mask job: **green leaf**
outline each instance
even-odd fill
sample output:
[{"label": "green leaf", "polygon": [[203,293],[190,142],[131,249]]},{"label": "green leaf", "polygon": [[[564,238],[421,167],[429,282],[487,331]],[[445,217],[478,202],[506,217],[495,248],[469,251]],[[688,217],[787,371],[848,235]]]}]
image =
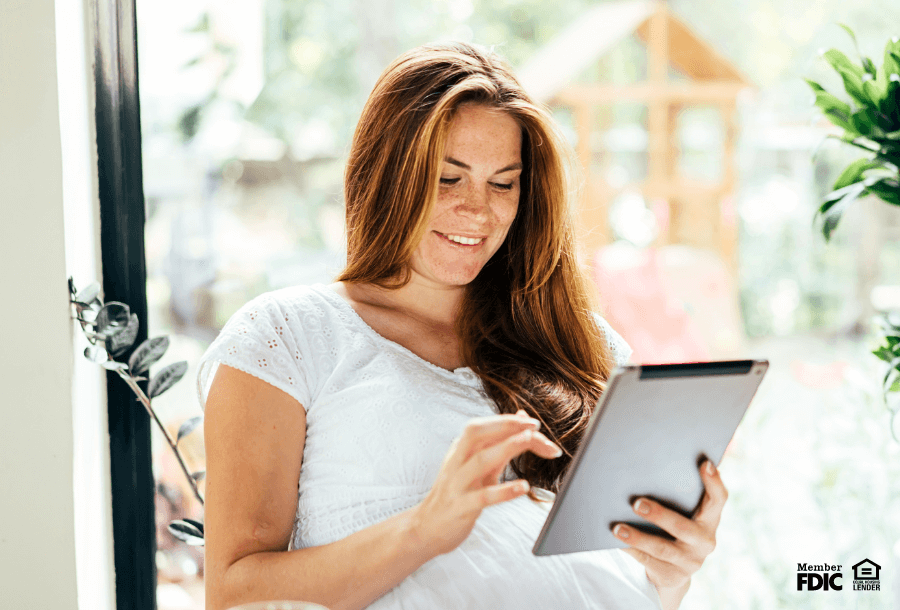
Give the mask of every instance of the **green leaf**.
[{"label": "green leaf", "polygon": [[99,283],[93,282],[84,288],[75,295],[75,300],[84,303],[90,303],[98,297],[101,289]]},{"label": "green leaf", "polygon": [[869,159],[863,158],[854,162],[845,169],[835,183],[833,187],[833,191],[837,191],[859,181],[863,176],[863,174],[866,170],[881,166],[881,163]]},{"label": "green leaf", "polygon": [[900,206],[900,187],[895,183],[890,185],[888,180],[884,180],[869,187],[869,191],[886,203],[894,205]]},{"label": "green leaf", "polygon": [[128,325],[120,332],[106,339],[106,348],[112,358],[116,358],[125,353],[133,344],[136,339],[139,328],[139,322],[137,314],[131,314]]},{"label": "green leaf", "polygon": [[84,349],[84,356],[90,361],[97,364],[102,364],[108,360],[108,355],[105,349],[99,346],[93,345]]},{"label": "green leaf", "polygon": [[203,416],[197,416],[187,420],[180,425],[175,442],[176,446],[180,440],[195,430],[203,420]]},{"label": "green leaf", "polygon": [[876,68],[870,59],[862,55],[857,39],[851,28],[844,24],[837,24],[848,33],[854,45],[854,47],[859,57],[864,69],[874,77],[876,74]]},{"label": "green leaf", "polygon": [[874,78],[877,77],[877,68],[871,59],[865,56],[861,56],[861,62],[865,71]]},{"label": "green leaf", "polygon": [[147,371],[151,365],[160,359],[165,353],[169,345],[169,340],[167,336],[162,336],[146,340],[134,351],[129,359],[129,368],[132,375],[139,375]]},{"label": "green leaf", "polygon": [[862,135],[867,137],[883,135],[882,131],[877,124],[877,118],[874,111],[870,108],[866,107],[859,110],[851,116],[851,122],[855,130]]},{"label": "green leaf", "polygon": [[882,68],[884,75],[885,73],[886,80],[890,80],[890,74],[900,74],[900,59],[892,50],[892,45],[890,40],[885,47],[884,58],[884,62]]},{"label": "green leaf", "polygon": [[168,524],[167,529],[171,534],[189,545],[196,546],[200,546],[204,544],[204,533],[195,526],[182,520],[177,520]]},{"label": "green leaf", "polygon": [[202,522],[188,518],[183,518],[182,521],[190,524],[197,528],[202,534],[204,531],[204,526]]},{"label": "green leaf", "polygon": [[875,356],[880,360],[888,362],[893,358],[893,352],[889,349],[881,345],[879,348],[871,352]]},{"label": "green leaf", "polygon": [[883,87],[876,79],[870,78],[863,80],[863,91],[873,106],[873,109],[879,109],[882,103],[884,98],[887,94],[886,82]]},{"label": "green leaf", "polygon": [[827,243],[829,241],[832,233],[837,227],[844,212],[846,211],[850,204],[860,197],[867,187],[868,179],[861,182],[855,183],[831,193],[819,209],[814,218],[814,223],[821,219],[822,225],[821,231]]},{"label": "green leaf", "polygon": [[822,220],[822,232],[826,242],[829,241],[832,233],[837,227],[843,214],[852,202],[856,200],[865,188],[861,186],[846,195],[835,204],[825,209],[820,208],[820,212]]},{"label": "green leaf", "polygon": [[113,301],[105,304],[98,313],[95,320],[95,331],[98,337],[105,339],[111,337],[125,329],[130,321],[130,308],[126,304]]},{"label": "green leaf", "polygon": [[178,120],[178,129],[182,137],[184,143],[190,142],[196,135],[199,130],[201,117],[204,107],[200,104],[189,107],[183,111]]},{"label": "green leaf", "polygon": [[118,371],[123,371],[127,369],[127,365],[125,363],[109,360],[100,364],[104,369]]},{"label": "green leaf", "polygon": [[[900,358],[897,358],[890,362],[890,363],[882,384],[885,392],[891,391],[890,389],[894,383],[900,382]],[[896,376],[899,379],[891,379]]]},{"label": "green leaf", "polygon": [[148,389],[148,394],[149,398],[153,398],[162,394],[170,388],[183,377],[187,370],[188,366],[186,361],[181,361],[163,368],[157,375],[151,379]]},{"label": "green leaf", "polygon": [[852,129],[850,122],[850,118],[852,111],[850,105],[828,92],[817,83],[806,78],[806,81],[814,91],[815,97],[815,105],[822,110],[832,123],[846,130]]},{"label": "green leaf", "polygon": [[864,70],[850,61],[842,52],[836,49],[830,49],[824,53],[824,57],[835,70],[840,74],[846,91],[858,104],[865,107],[870,104],[870,100],[863,90],[863,83],[862,79]]}]

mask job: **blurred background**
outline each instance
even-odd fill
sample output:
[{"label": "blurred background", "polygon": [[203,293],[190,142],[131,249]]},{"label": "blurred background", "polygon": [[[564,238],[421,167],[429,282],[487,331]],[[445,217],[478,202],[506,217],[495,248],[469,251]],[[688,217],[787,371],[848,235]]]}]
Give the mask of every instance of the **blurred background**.
[{"label": "blurred background", "polygon": [[[819,55],[834,46],[855,58],[854,44],[838,22],[855,30],[863,54],[879,59],[887,39],[900,35],[900,9],[895,0],[784,2],[773,0],[672,0],[665,2],[417,0],[247,0],[236,4],[202,0],[156,0],[137,4],[150,335],[171,335],[170,356],[194,365],[231,314],[255,295],[290,285],[330,281],[343,265],[342,173],[348,145],[362,106],[378,75],[398,54],[425,42],[453,39],[481,43],[506,57],[533,98],[549,106],[577,154],[583,173],[579,205],[582,257],[593,273],[604,315],[634,348],[633,362],[654,363],[755,357],[770,359],[771,369],[721,464],[731,494],[719,532],[719,546],[697,575],[682,608],[900,608],[900,453],[879,388],[886,366],[870,353],[879,344],[872,315],[900,307],[900,209],[869,198],[856,202],[827,245],[811,219],[842,169],[861,152],[824,137],[834,131],[814,108],[806,77],[841,95],[840,79]],[[159,608],[174,610],[203,608],[203,550],[176,541],[164,527],[173,518],[203,516],[163,440],[154,438],[158,533]],[[846,590],[828,595],[795,591],[797,562],[854,564],[866,557],[882,565],[882,591],[865,593]],[[171,431],[199,412],[192,365],[187,382],[176,385],[156,407]],[[203,469],[202,433],[196,432],[180,443],[193,470]]]}]

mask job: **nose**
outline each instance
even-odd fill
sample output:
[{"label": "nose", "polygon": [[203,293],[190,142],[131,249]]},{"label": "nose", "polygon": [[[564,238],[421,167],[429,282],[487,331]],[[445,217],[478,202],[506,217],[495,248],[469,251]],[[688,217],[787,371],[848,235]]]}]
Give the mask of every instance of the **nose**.
[{"label": "nose", "polygon": [[488,190],[480,188],[471,184],[457,205],[457,211],[462,214],[482,222],[488,218],[490,211]]}]

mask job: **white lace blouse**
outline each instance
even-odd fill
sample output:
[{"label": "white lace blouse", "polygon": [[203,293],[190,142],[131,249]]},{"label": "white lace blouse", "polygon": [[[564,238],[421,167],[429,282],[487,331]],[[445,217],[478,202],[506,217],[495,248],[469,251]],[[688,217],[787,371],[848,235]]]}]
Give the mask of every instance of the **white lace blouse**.
[{"label": "white lace blouse", "polygon": [[[290,546],[291,550],[331,543],[420,503],[430,489],[453,439],[460,435],[469,418],[497,414],[496,405],[486,396],[480,380],[467,366],[451,371],[438,367],[373,331],[341,296],[324,284],[285,288],[258,296],[233,315],[201,359],[198,369],[198,393],[202,407],[219,362],[251,374],[293,396],[307,411],[307,430],[299,482],[298,504]],[[622,551],[598,551],[536,558],[530,551],[547,515],[550,503],[536,503],[525,496],[484,509],[469,537],[454,551],[434,558],[370,605],[369,609],[540,609],[559,608],[624,609],[659,608],[659,597],[640,564]],[[632,352],[628,344],[598,315],[617,363],[625,363]]]}]

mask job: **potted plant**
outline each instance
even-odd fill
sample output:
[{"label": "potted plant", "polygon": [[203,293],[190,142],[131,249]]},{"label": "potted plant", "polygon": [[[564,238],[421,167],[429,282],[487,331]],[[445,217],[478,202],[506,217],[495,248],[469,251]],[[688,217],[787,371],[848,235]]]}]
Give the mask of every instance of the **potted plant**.
[{"label": "potted plant", "polygon": [[[205,475],[205,470],[190,472],[178,446],[180,441],[199,427],[203,420],[202,415],[191,418],[182,424],[173,439],[153,409],[152,400],[169,389],[184,376],[188,368],[185,360],[171,364],[151,376],[149,368],[163,357],[170,343],[167,336],[149,338],[132,351],[126,363],[117,359],[128,353],[137,337],[139,322],[137,315],[131,313],[128,305],[116,301],[104,303],[100,295],[100,286],[95,282],[79,291],[75,287],[73,280],[69,277],[68,284],[71,304],[74,309],[74,318],[79,322],[90,345],[83,351],[86,358],[108,370],[115,371],[135,394],[138,400],[158,426],[174,454],[198,501],[204,503],[197,484]],[[168,530],[177,538],[191,545],[204,545],[203,524],[196,520],[184,518],[168,523]],[[137,383],[149,379],[148,389],[146,394]]]},{"label": "potted plant", "polygon": [[[862,55],[854,33],[849,27],[842,25],[853,41],[860,63],[853,62],[838,49],[830,49],[822,55],[842,79],[845,95],[839,97],[827,91],[819,83],[805,79],[815,94],[815,104],[842,133],[827,136],[864,151],[864,155],[844,169],[822,202],[814,218],[827,242],[838,225],[842,215],[852,203],[861,197],[874,196],[886,204],[900,206],[900,38],[895,37],[886,43],[882,66],[878,66],[869,58]],[[872,354],[889,364],[881,385],[885,403],[892,413],[892,434],[900,442],[894,419],[900,411],[900,311],[888,311],[877,319],[883,342]]]}]

